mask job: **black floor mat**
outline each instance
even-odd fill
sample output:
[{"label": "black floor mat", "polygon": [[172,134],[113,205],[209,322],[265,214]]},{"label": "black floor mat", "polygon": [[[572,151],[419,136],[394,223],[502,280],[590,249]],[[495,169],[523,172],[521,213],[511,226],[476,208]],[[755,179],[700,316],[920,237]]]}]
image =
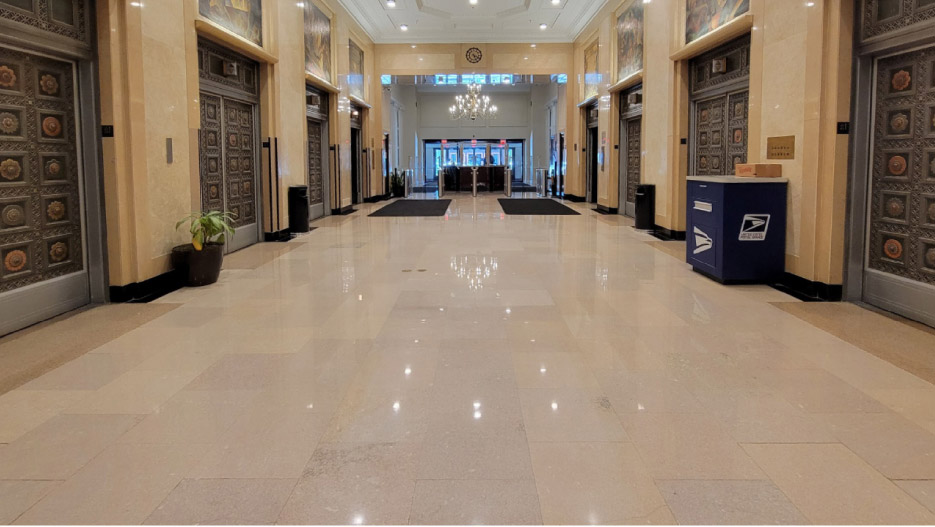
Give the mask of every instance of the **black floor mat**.
[{"label": "black floor mat", "polygon": [[514,192],[535,192],[536,188],[535,186],[523,183],[513,182],[511,185],[511,190]]},{"label": "black floor mat", "polygon": [[429,200],[420,200],[400,199],[370,214],[371,217],[417,217],[444,216],[450,204],[451,199]]},{"label": "black floor mat", "polygon": [[580,213],[552,199],[498,199],[499,203],[506,214],[515,215],[580,215]]}]

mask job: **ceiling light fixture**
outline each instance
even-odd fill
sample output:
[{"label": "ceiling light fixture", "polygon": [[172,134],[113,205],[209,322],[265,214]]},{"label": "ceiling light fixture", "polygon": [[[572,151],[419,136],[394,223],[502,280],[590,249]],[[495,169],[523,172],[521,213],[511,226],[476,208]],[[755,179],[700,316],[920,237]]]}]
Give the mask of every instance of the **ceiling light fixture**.
[{"label": "ceiling light fixture", "polygon": [[472,5],[476,5],[478,4],[478,0],[469,0],[469,3]]},{"label": "ceiling light fixture", "polygon": [[552,5],[559,5],[561,1],[562,0],[551,0]]},{"label": "ceiling light fixture", "polygon": [[459,120],[461,119],[475,121],[479,119],[491,120],[497,116],[498,109],[496,105],[491,104],[490,96],[481,96],[481,85],[473,83],[468,85],[468,94],[464,95],[456,95],[454,104],[449,109],[451,120]]},{"label": "ceiling light fixture", "polygon": [[386,2],[386,6],[389,8],[395,8],[396,6],[396,1],[394,0],[387,0]]},{"label": "ceiling light fixture", "polygon": [[541,23],[539,26],[540,30],[544,30],[548,28],[548,25],[545,23]]},{"label": "ceiling light fixture", "polygon": [[400,25],[400,30],[406,32],[404,31],[408,31],[408,25],[404,24]]}]

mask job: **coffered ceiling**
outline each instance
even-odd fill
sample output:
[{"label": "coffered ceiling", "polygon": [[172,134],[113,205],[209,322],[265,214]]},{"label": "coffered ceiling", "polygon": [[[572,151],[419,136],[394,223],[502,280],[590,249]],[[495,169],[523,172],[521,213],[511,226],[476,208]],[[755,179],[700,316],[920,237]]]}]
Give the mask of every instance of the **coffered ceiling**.
[{"label": "coffered ceiling", "polygon": [[[556,5],[550,0],[477,0],[477,5],[471,5],[469,0],[395,0],[395,7],[389,7],[387,0],[339,0],[376,43],[461,43],[484,42],[571,42],[608,0],[560,0]],[[401,25],[406,25],[409,30],[401,31]],[[546,24],[546,29],[540,29],[540,24]]]}]

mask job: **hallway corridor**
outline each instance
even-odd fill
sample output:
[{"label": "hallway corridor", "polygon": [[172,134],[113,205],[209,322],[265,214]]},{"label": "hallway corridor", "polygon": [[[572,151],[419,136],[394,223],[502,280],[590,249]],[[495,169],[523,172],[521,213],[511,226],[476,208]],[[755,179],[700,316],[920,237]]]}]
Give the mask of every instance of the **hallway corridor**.
[{"label": "hallway corridor", "polygon": [[[935,523],[935,390],[925,362],[903,361],[918,377],[867,351],[856,334],[850,343],[816,325],[840,312],[861,319],[863,325],[894,324],[890,348],[935,347],[935,334],[846,304],[823,304],[824,314],[807,316],[809,306],[766,286],[722,286],[690,270],[678,242],[663,242],[631,228],[632,220],[569,203],[581,216],[505,216],[495,198],[458,194],[444,218],[369,218],[384,203],[360,205],[356,213],[313,221],[314,231],[285,243],[259,244],[229,256],[219,283],[201,289],[181,289],[145,306],[129,304],[91,309],[158,310],[74,359],[0,396],[0,522],[7,523],[567,524],[622,523]],[[0,340],[0,350],[24,344],[78,346],[114,329],[104,317],[70,330],[68,343],[55,340],[58,321]]]}]

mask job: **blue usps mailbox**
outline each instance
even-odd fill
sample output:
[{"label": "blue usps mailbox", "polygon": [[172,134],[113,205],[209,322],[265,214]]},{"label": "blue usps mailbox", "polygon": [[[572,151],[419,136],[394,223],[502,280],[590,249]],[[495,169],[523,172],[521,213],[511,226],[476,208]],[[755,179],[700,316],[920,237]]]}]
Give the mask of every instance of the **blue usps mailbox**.
[{"label": "blue usps mailbox", "polygon": [[724,283],[737,282],[766,282],[780,278],[784,271],[785,263],[787,180],[778,178],[743,178],[731,176],[703,177],[688,177],[687,222],[687,260],[695,270]]}]

